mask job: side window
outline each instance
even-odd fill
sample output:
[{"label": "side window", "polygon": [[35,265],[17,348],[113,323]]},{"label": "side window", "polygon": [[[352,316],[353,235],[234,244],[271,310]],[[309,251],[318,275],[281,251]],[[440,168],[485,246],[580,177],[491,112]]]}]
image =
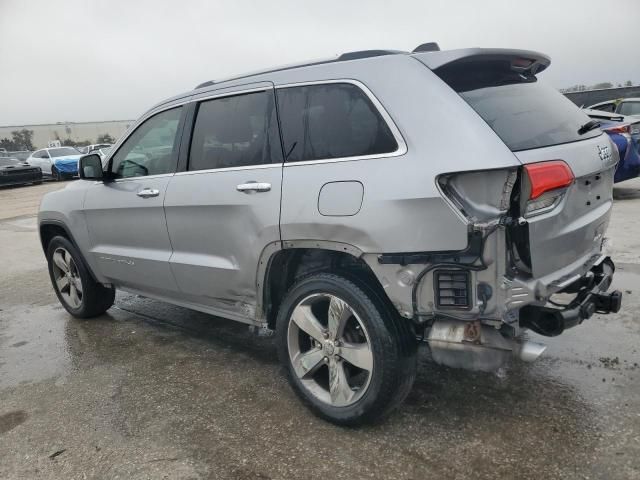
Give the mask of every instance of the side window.
[{"label": "side window", "polygon": [[256,165],[282,162],[282,151],[278,134],[273,92],[267,91],[220,98],[202,102],[199,106],[192,137],[189,161],[189,170],[199,170]]},{"label": "side window", "polygon": [[49,158],[48,152],[46,150],[42,150],[37,152],[32,155],[36,158],[47,159]]},{"label": "side window", "polygon": [[117,178],[125,178],[170,173],[175,171],[177,160],[177,135],[181,112],[181,106],[155,115],[144,122],[132,133],[114,155],[111,169],[115,174]]},{"label": "side window", "polygon": [[278,90],[277,94],[286,161],[290,162],[381,154],[393,152],[398,148],[395,138],[379,112],[362,90],[354,85],[346,83],[325,84],[297,87],[289,87]]},{"label": "side window", "polygon": [[606,103],[608,104],[604,104],[594,107],[595,110],[605,111],[606,112],[615,113],[615,109],[616,105],[613,103]]}]

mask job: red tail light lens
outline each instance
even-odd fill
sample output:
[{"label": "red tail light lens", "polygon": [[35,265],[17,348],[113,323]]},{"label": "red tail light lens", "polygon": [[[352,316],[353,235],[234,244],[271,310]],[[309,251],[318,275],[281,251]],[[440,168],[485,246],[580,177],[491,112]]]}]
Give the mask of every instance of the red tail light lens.
[{"label": "red tail light lens", "polygon": [[622,134],[626,133],[630,133],[631,129],[629,124],[624,124],[626,125],[622,125],[613,127],[603,128],[602,130],[608,133],[620,133]]},{"label": "red tail light lens", "polygon": [[544,193],[553,190],[569,186],[575,179],[573,172],[565,162],[560,160],[549,161],[525,165],[525,170],[528,176],[531,187],[530,199],[535,199],[539,197]]}]

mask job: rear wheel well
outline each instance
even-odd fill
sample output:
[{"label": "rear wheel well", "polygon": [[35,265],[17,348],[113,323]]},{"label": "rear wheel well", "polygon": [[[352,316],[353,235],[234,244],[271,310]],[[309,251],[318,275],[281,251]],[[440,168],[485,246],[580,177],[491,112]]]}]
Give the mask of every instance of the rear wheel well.
[{"label": "rear wheel well", "polygon": [[269,266],[265,277],[263,302],[265,314],[269,328],[275,329],[278,310],[286,293],[297,280],[312,273],[333,273],[344,276],[354,281],[365,284],[376,292],[379,297],[391,305],[382,286],[371,269],[363,260],[345,252],[314,248],[294,248],[277,251],[270,260]]}]

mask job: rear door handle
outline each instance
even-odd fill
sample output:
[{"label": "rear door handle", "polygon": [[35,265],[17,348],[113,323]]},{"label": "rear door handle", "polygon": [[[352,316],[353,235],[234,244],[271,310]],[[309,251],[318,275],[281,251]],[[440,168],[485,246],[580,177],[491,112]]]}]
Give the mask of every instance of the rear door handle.
[{"label": "rear door handle", "polygon": [[157,189],[152,189],[146,188],[137,192],[137,196],[144,198],[156,197],[159,195],[160,191]]},{"label": "rear door handle", "polygon": [[242,192],[247,193],[262,192],[266,192],[271,190],[271,184],[264,182],[257,182],[253,181],[237,185],[236,190]]}]

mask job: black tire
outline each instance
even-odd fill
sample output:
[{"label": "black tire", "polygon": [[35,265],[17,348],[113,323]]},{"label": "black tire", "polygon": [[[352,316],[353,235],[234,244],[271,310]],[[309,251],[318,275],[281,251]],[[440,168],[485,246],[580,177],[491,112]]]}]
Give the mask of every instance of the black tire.
[{"label": "black tire", "polygon": [[51,176],[53,181],[60,181],[63,179],[62,175],[58,171],[55,166],[52,166],[51,171]]},{"label": "black tire", "polygon": [[[62,306],[73,316],[79,318],[89,318],[101,315],[105,312],[113,305],[115,298],[115,289],[111,287],[106,287],[95,281],[86,266],[82,257],[76,247],[66,238],[62,236],[56,236],[49,243],[46,254],[50,278],[55,292]],[[56,282],[56,273],[54,265],[54,253],[63,251],[64,250],[69,253],[73,262],[76,278],[80,280],[82,285],[80,304],[76,307],[70,304],[68,300],[64,297]]]},{"label": "black tire", "polygon": [[[297,395],[315,414],[335,424],[349,426],[371,423],[385,417],[404,400],[410,391],[416,376],[417,362],[416,358],[417,344],[415,333],[409,320],[401,318],[391,305],[364,282],[329,273],[317,273],[303,278],[296,282],[287,293],[279,309],[276,325],[276,338],[279,357],[286,370],[289,381]],[[336,406],[321,400],[307,388],[296,374],[290,357],[288,340],[291,318],[297,305],[312,294],[326,294],[337,297],[347,303],[366,330],[373,360],[373,365],[365,392],[352,404],[345,406]]]}]

